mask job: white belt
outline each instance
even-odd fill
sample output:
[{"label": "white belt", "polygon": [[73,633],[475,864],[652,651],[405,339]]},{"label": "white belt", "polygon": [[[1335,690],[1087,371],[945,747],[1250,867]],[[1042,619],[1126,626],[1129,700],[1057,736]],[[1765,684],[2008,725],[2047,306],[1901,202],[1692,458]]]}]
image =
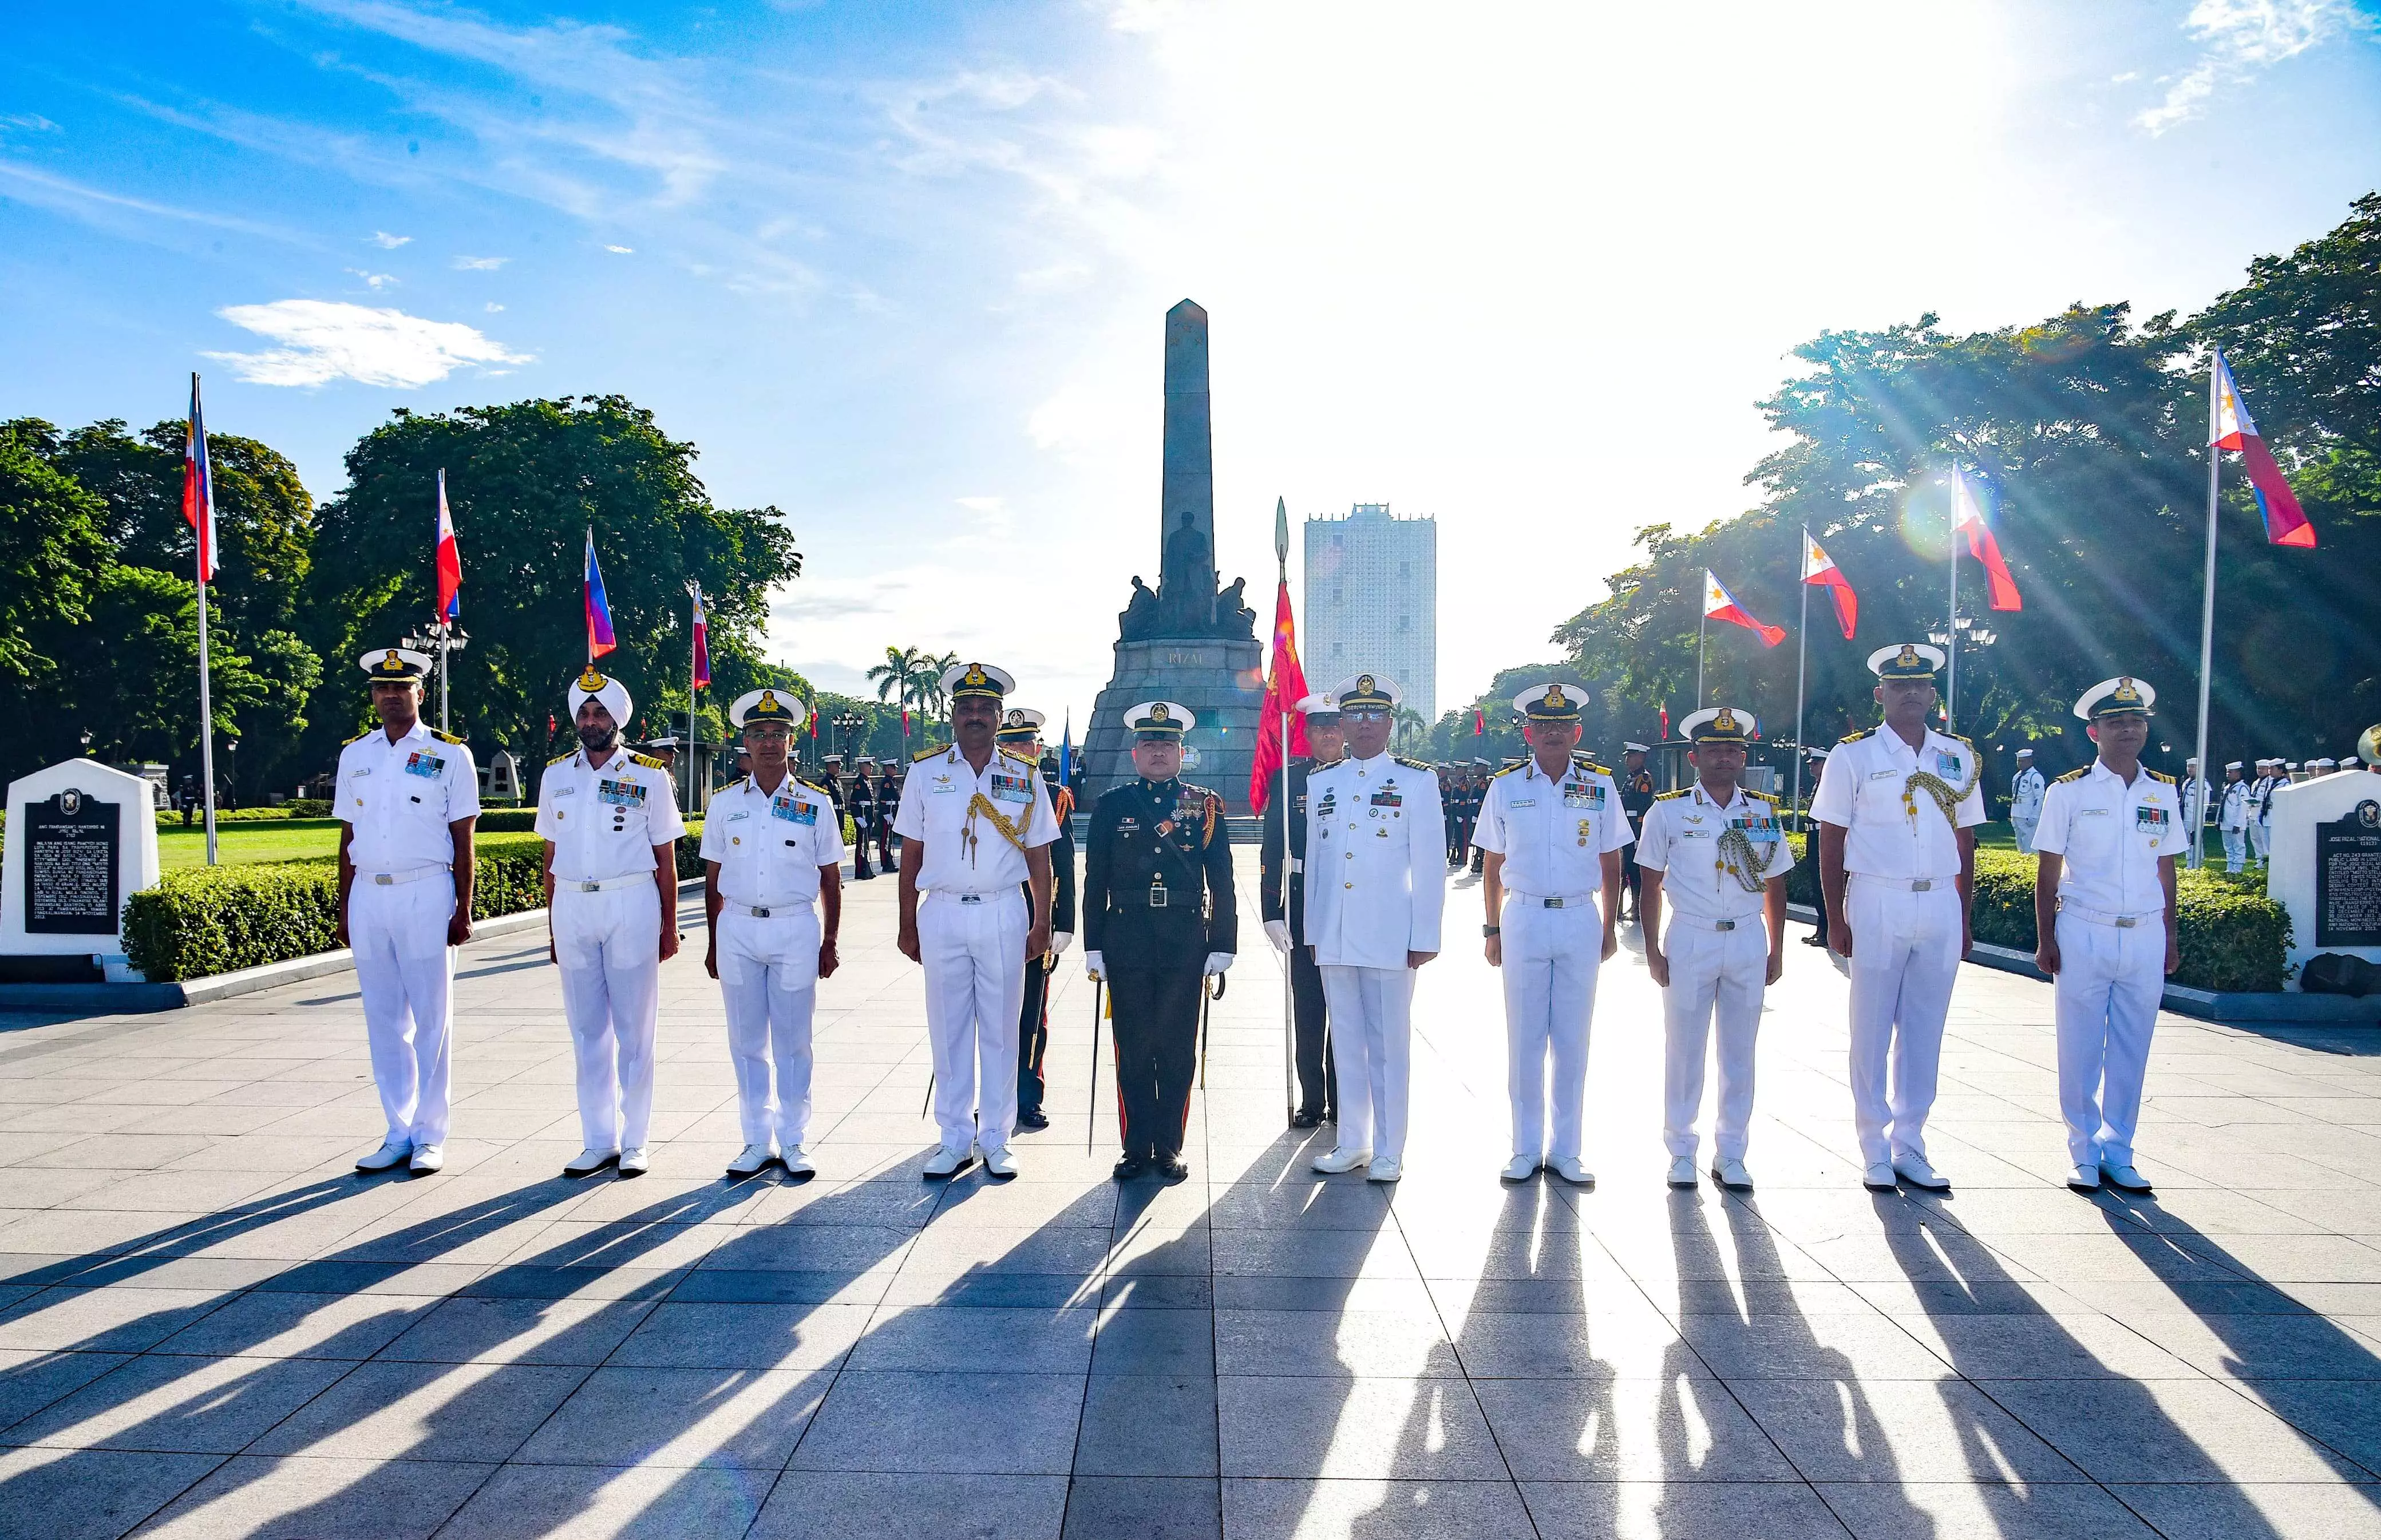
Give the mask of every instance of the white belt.
[{"label": "white belt", "polygon": [[1670,916],[1670,923],[1706,932],[1726,933],[1731,932],[1758,919],[1758,915],[1750,915],[1738,919],[1709,920],[1682,914],[1673,910]]},{"label": "white belt", "polygon": [[357,873],[357,881],[368,881],[374,886],[389,886],[408,884],[449,873],[452,868],[443,865],[421,867],[398,872]]},{"label": "white belt", "polygon": [[966,905],[978,905],[1005,898],[1021,901],[1024,894],[1020,886],[1013,886],[983,893],[967,892],[940,888],[930,889],[926,897],[930,901],[938,899]]},{"label": "white belt", "polygon": [[802,899],[789,899],[768,906],[753,906],[733,901],[723,904],[724,912],[758,919],[766,919],[775,915],[788,915],[808,911],[809,901]]},{"label": "white belt", "polygon": [[653,872],[625,874],[592,880],[556,880],[556,892],[592,893],[630,887],[641,884],[651,885],[653,881]]},{"label": "white belt", "polygon": [[1510,898],[1534,906],[1556,910],[1591,906],[1598,896],[1593,892],[1571,895],[1536,895],[1508,889],[1508,894]]},{"label": "white belt", "polygon": [[2164,911],[2136,915],[2122,915],[2106,913],[2070,904],[2062,898],[2059,901],[2057,912],[2062,915],[2070,915],[2086,922],[2122,929],[2133,928],[2153,921],[2163,922]]},{"label": "white belt", "polygon": [[1901,891],[1919,893],[1953,888],[1957,881],[1953,877],[1906,879],[1880,876],[1863,873],[1851,873],[1849,877],[1861,882],[1874,884]]}]

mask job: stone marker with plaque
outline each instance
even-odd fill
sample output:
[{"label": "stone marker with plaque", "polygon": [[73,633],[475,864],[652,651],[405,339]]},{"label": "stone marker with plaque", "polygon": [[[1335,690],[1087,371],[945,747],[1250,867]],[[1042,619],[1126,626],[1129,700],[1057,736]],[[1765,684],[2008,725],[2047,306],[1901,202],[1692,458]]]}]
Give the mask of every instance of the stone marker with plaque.
[{"label": "stone marker with plaque", "polygon": [[2381,963],[2381,776],[2361,773],[2326,776],[2277,789],[2270,803],[2271,856],[2267,893],[2289,912],[2292,935],[2286,959],[2294,971],[2317,952],[2343,952]]},{"label": "stone marker with plaque", "polygon": [[[2381,947],[2381,798],[2368,798],[2350,809],[2343,818],[2315,825],[2314,942],[2319,948]],[[2381,794],[2381,777],[2375,778],[2375,790]]]},{"label": "stone marker with plaque", "polygon": [[91,977],[121,973],[123,909],[128,897],[159,881],[160,865],[152,781],[90,760],[73,760],[52,766],[12,783],[7,790],[5,859],[0,861],[0,977],[50,978],[79,954]]}]

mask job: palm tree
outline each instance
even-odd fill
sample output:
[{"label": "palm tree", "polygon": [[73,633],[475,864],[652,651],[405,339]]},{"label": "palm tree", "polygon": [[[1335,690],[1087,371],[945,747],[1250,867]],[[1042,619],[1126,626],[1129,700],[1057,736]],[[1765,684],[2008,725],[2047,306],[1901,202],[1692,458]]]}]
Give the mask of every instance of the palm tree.
[{"label": "palm tree", "polygon": [[961,661],[956,652],[923,657],[920,660],[921,673],[921,699],[926,710],[937,718],[946,717],[949,702],[942,684],[943,674]]},{"label": "palm tree", "polygon": [[922,705],[924,684],[932,677],[928,672],[931,660],[917,648],[886,646],[885,663],[869,668],[865,676],[875,684],[878,699],[904,711],[903,752],[907,752],[908,734],[907,713],[910,708]]},{"label": "palm tree", "polygon": [[1418,743],[1426,739],[1431,726],[1418,712],[1408,707],[1399,706],[1393,711],[1393,739],[1399,749],[1410,752]]}]

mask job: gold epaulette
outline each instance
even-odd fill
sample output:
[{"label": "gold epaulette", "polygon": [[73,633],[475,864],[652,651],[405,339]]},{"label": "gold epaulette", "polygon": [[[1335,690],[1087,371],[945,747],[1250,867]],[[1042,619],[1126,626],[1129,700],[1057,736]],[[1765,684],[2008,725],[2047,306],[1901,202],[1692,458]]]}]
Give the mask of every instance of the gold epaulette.
[{"label": "gold epaulette", "polygon": [[2091,765],[2084,765],[2055,778],[2057,783],[2063,784],[2080,780],[2090,773]]},{"label": "gold epaulette", "polygon": [[348,739],[343,743],[342,747],[348,746],[360,741],[371,736],[373,731],[381,729],[372,728]]},{"label": "gold epaulette", "polygon": [[750,779],[750,776],[740,776],[718,788],[714,796],[722,796],[734,791],[747,784]]},{"label": "gold epaulette", "polygon": [[1592,774],[1609,776],[1613,774],[1609,769],[1596,763],[1587,755],[1575,753],[1571,756],[1573,764]]},{"label": "gold epaulette", "polygon": [[629,756],[632,763],[648,768],[658,769],[667,769],[665,763],[658,758],[639,752],[631,752]]},{"label": "gold epaulette", "polygon": [[1527,756],[1512,761],[1495,772],[1490,778],[1495,779],[1521,769],[1531,763]]},{"label": "gold epaulette", "polygon": [[442,742],[458,746],[465,746],[466,739],[440,730],[431,729],[431,736]]},{"label": "gold epaulette", "polygon": [[913,754],[911,763],[919,763],[947,752],[948,744],[926,748]]},{"label": "gold epaulette", "polygon": [[833,801],[833,791],[822,782],[806,776],[798,776],[794,778],[800,784]]},{"label": "gold epaulette", "polygon": [[1038,762],[1029,756],[1018,752],[1006,746],[995,745],[1003,756],[1025,764],[1038,768]]},{"label": "gold epaulette", "polygon": [[564,764],[575,757],[575,753],[567,753],[548,761],[549,767]]},{"label": "gold epaulette", "polygon": [[1688,797],[1694,788],[1689,787],[1665,793],[1656,793],[1655,801],[1665,801]]},{"label": "gold epaulette", "polygon": [[1435,774],[1437,767],[1429,763],[1399,756],[1392,756],[1395,763],[1409,769]]},{"label": "gold epaulette", "polygon": [[[2149,770],[2148,774],[2155,779],[2168,785],[2179,785],[2178,777],[2153,770]],[[2078,771],[2078,775],[2084,773]],[[2060,777],[2065,779],[2070,777]]]},{"label": "gold epaulette", "polygon": [[1847,744],[1858,741],[1874,735],[1878,729],[1873,727],[1845,736],[1838,740],[1839,744]]},{"label": "gold epaulette", "polygon": [[1780,804],[1781,799],[1777,795],[1747,788],[1744,794],[1752,799],[1773,806]]}]

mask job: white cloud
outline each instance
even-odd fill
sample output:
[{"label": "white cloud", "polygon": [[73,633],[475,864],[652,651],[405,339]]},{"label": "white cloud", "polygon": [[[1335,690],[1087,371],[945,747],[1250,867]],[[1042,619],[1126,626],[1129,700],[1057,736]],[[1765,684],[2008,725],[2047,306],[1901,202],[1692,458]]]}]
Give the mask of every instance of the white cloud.
[{"label": "white cloud", "polygon": [[503,304],[494,301],[490,301],[485,304],[484,309],[487,313],[501,313],[506,308]]},{"label": "white cloud", "polygon": [[495,271],[504,266],[510,259],[507,257],[480,257],[458,255],[452,260],[454,268],[460,271]]},{"label": "white cloud", "polygon": [[283,346],[259,353],[209,352],[205,356],[229,364],[248,383],[278,385],[317,385],[342,379],[394,388],[415,388],[443,380],[460,367],[532,362],[531,355],[516,354],[469,325],[421,319],[396,310],[312,299],[288,299],[263,304],[225,307],[219,316]]},{"label": "white cloud", "polygon": [[971,495],[955,498],[955,502],[960,507],[974,512],[990,514],[999,512],[1005,507],[1006,498],[995,495]]},{"label": "white cloud", "polygon": [[2133,123],[2155,136],[2198,116],[2219,86],[2233,83],[2323,43],[2357,20],[2350,0],[2197,0],[2183,26],[2204,47],[2203,57],[2190,69],[2164,79],[2168,89],[2162,103],[2135,116]]},{"label": "white cloud", "polygon": [[398,284],[399,280],[391,275],[372,273],[359,268],[346,268],[346,272],[361,279],[368,287],[375,291]]},{"label": "white cloud", "polygon": [[385,250],[394,250],[409,243],[413,238],[401,235],[395,235],[383,231],[376,231],[368,238],[370,242]]},{"label": "white cloud", "polygon": [[623,245],[607,243],[604,249],[610,252],[617,254],[633,254],[634,248]]},{"label": "white cloud", "polygon": [[38,132],[63,132],[59,125],[38,114],[0,114],[0,125],[26,129]]}]

